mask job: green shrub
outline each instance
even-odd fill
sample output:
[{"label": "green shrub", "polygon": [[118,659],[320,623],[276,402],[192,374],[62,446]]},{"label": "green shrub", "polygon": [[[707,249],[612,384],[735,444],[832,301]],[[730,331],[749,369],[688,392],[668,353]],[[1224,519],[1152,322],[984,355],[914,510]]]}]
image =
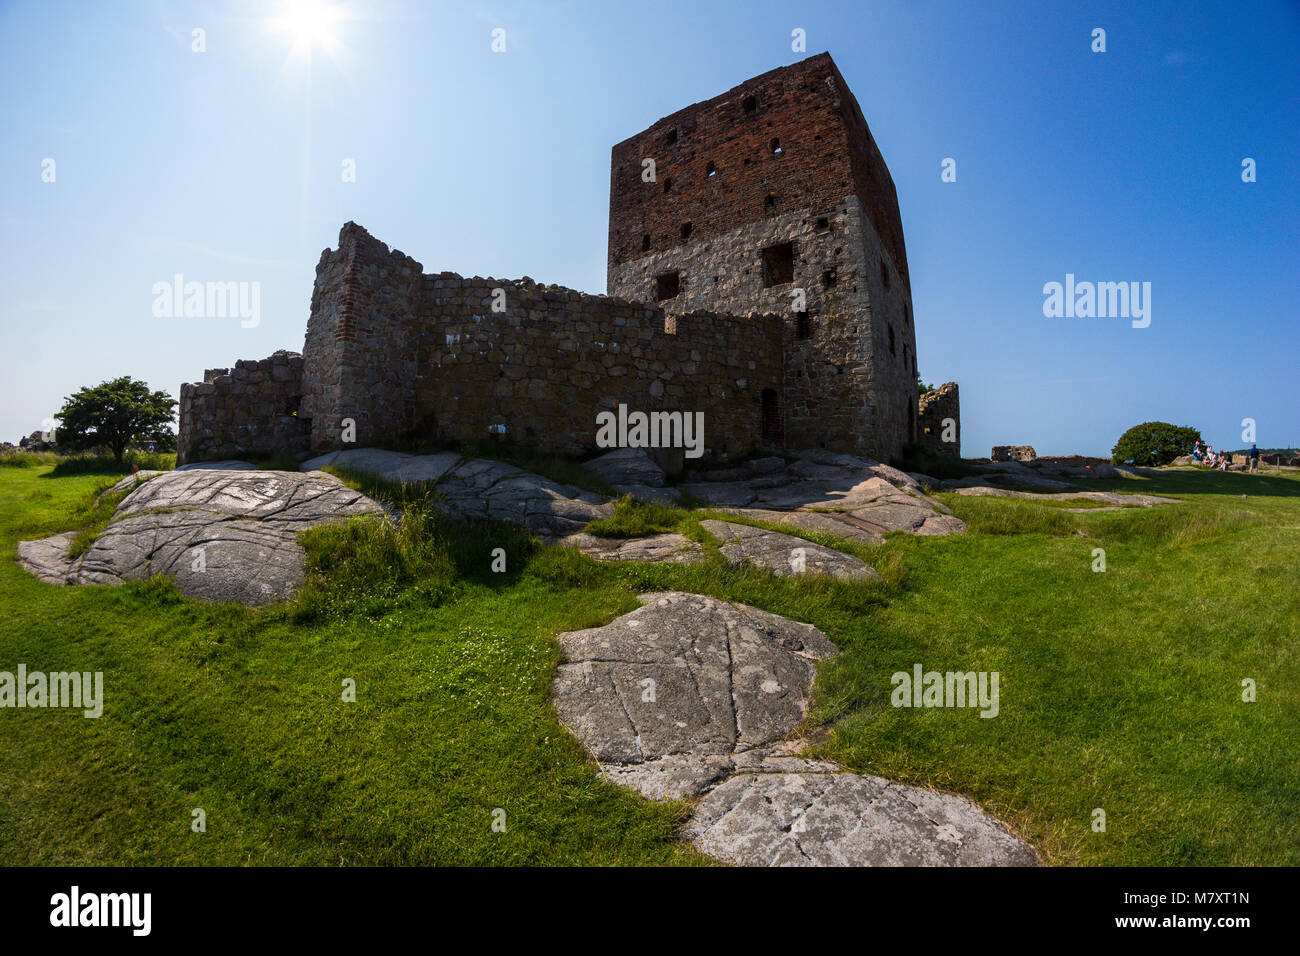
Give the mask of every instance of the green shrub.
[{"label": "green shrub", "polygon": [[59,456],[54,452],[49,451],[39,452],[20,450],[13,450],[0,453],[0,467],[15,467],[26,468],[37,467],[54,464],[59,461]]},{"label": "green shrub", "polygon": [[626,495],[616,503],[614,515],[593,521],[584,529],[589,533],[603,537],[632,538],[650,534],[664,533],[677,530],[686,513],[678,509],[663,505],[643,502]]},{"label": "green shrub", "polygon": [[133,466],[138,466],[140,470],[150,470],[167,471],[175,468],[176,458],[175,453],[131,451],[125,454],[119,463],[112,454],[82,454],[60,457],[51,472],[51,476],[56,477],[78,474],[92,474],[123,475],[131,472]]},{"label": "green shrub", "polygon": [[1112,461],[1117,464],[1132,461],[1135,465],[1144,466],[1166,465],[1178,456],[1190,454],[1195,443],[1202,440],[1199,430],[1184,426],[1176,426],[1163,422],[1147,422],[1133,427],[1124,433],[1112,450]]}]

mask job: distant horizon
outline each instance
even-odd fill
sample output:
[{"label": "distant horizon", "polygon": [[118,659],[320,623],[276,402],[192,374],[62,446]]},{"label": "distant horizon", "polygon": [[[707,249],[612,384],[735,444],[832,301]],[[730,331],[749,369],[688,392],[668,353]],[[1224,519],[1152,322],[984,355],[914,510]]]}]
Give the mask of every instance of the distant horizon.
[{"label": "distant horizon", "polygon": [[[302,349],[316,261],[349,220],[423,263],[426,272],[525,277],[585,291],[604,292],[611,147],[655,121],[761,73],[828,50],[857,98],[897,188],[912,282],[919,375],[927,384],[959,383],[964,457],[987,457],[993,445],[1031,444],[1040,455],[1106,457],[1124,430],[1147,420],[1194,426],[1216,448],[1240,444],[1244,419],[1255,421],[1260,449],[1300,449],[1294,367],[1300,344],[1293,317],[1300,287],[1300,192],[1295,189],[1300,140],[1287,90],[1299,87],[1300,8],[1264,2],[1245,17],[1226,4],[1100,4],[1084,13],[1023,3],[993,10],[954,4],[671,4],[652,10],[577,4],[550,11],[509,3],[490,14],[390,0],[366,6],[333,2],[328,32],[285,34],[272,3],[232,2],[113,6],[19,3],[0,9],[8,136],[0,151],[5,216],[0,313],[10,360],[0,411],[0,437],[13,442],[43,427],[73,391],[127,374],[179,399],[179,383],[201,381],[205,369]],[[257,318],[178,319],[155,306],[173,276],[257,291]],[[508,37],[503,53],[491,51],[496,29]],[[792,49],[793,30],[806,32],[805,50]]]}]

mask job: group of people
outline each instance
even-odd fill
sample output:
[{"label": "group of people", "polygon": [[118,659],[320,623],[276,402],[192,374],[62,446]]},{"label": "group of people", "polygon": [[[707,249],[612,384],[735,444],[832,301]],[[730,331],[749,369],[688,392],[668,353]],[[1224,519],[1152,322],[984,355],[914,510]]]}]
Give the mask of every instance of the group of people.
[{"label": "group of people", "polygon": [[[1233,463],[1233,457],[1230,452],[1216,451],[1208,442],[1203,449],[1198,439],[1193,449],[1192,456],[1195,461],[1207,463],[1211,469],[1227,470],[1229,465]],[[1256,444],[1252,444],[1250,451],[1245,455],[1251,472],[1258,470],[1259,454]]]}]

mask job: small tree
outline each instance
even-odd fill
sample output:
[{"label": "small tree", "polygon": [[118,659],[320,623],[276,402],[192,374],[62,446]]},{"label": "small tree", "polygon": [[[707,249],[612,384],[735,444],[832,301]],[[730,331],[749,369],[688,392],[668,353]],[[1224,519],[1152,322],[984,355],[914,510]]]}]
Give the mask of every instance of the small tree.
[{"label": "small tree", "polygon": [[1165,465],[1180,456],[1190,454],[1195,444],[1202,440],[1199,430],[1190,427],[1178,426],[1163,422],[1148,422],[1132,427],[1123,434],[1112,450],[1112,461],[1117,464],[1132,460],[1137,466]]},{"label": "small tree", "polygon": [[146,383],[125,376],[90,388],[84,387],[68,398],[56,418],[62,423],[56,434],[58,444],[78,448],[105,446],[112,450],[118,465],[122,464],[125,451],[131,444],[141,442],[174,442],[174,436],[169,427],[177,402],[163,391],[150,391]]},{"label": "small tree", "polygon": [[918,386],[918,393],[922,395],[935,390],[935,386],[931,384],[926,385],[918,374],[917,384]]}]

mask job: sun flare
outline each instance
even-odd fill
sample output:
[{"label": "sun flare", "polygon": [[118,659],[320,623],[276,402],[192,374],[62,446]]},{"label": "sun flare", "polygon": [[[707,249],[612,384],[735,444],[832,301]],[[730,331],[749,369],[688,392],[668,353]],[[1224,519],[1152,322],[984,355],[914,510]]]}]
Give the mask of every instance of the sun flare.
[{"label": "sun flare", "polygon": [[277,28],[291,37],[296,49],[318,46],[328,49],[334,44],[333,25],[340,17],[340,9],[319,0],[287,0],[282,14],[277,20]]}]

